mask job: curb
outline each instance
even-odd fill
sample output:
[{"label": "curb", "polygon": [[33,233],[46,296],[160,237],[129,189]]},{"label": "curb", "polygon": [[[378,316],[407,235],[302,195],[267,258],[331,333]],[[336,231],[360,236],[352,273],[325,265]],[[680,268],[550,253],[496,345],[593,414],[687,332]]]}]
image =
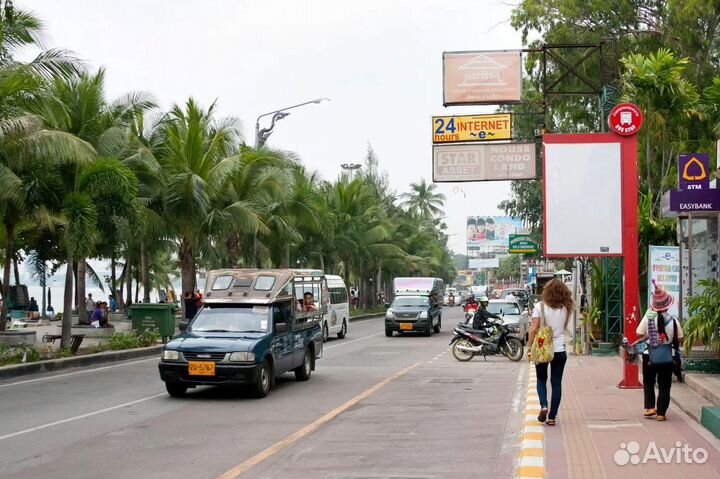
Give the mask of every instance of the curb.
[{"label": "curb", "polygon": [[72,357],[34,362],[30,363],[0,367],[0,379],[4,379],[33,374],[50,372],[65,369],[138,358],[155,355],[159,356],[164,345],[155,345],[150,347],[116,351],[111,351]]},{"label": "curb", "polygon": [[532,362],[528,370],[528,381],[523,430],[521,444],[521,448],[518,465],[518,470],[516,476],[517,479],[533,479],[545,477],[544,442],[544,427],[537,419],[540,409],[539,400],[536,390],[536,374]]}]

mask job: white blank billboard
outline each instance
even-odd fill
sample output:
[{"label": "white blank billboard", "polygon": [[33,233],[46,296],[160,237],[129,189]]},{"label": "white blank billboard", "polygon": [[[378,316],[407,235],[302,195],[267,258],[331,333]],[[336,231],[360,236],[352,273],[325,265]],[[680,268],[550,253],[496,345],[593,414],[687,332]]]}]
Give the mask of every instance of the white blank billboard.
[{"label": "white blank billboard", "polygon": [[544,143],[545,255],[550,256],[609,256],[622,254],[622,196],[621,143]]}]

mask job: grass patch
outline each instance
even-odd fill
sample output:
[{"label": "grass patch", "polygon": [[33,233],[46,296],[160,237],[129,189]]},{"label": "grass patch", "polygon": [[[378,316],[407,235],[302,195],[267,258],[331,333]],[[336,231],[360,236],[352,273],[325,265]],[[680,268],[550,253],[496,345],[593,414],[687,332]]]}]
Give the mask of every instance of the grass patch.
[{"label": "grass patch", "polygon": [[370,314],[384,314],[387,309],[383,306],[377,306],[379,307],[354,310],[351,310],[350,315],[351,319],[353,317]]}]

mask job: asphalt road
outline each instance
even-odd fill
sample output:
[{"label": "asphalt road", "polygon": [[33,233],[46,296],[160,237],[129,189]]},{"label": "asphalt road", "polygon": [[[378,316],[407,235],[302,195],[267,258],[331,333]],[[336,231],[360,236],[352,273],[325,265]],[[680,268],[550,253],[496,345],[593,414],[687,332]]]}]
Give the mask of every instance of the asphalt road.
[{"label": "asphalt road", "polygon": [[157,357],[0,382],[0,478],[24,479],[177,478],[338,479],[512,477],[519,443],[526,362],[513,363],[503,357],[479,358],[467,363],[456,362],[448,350],[451,326],[461,319],[460,308],[444,308],[443,331],[429,338],[410,335],[385,338],[382,319],[352,323],[347,339],[330,341],[309,382],[295,382],[291,373],[282,377],[267,399],[252,399],[247,392],[207,388],[192,390],[185,399],[168,398],[157,372]]}]

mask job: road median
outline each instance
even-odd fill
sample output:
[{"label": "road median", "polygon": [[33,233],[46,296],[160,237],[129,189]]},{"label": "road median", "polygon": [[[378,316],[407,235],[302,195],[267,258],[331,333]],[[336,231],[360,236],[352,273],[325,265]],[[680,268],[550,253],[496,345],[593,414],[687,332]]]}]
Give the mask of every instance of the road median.
[{"label": "road median", "polygon": [[159,357],[163,347],[162,343],[154,346],[125,350],[111,351],[75,356],[66,358],[36,361],[27,363],[0,367],[0,379],[5,379],[32,374],[45,373],[71,368],[88,366],[105,363],[146,357],[155,355]]},{"label": "road median", "polygon": [[367,313],[369,314],[364,314],[355,316],[351,316],[350,319],[351,322],[357,321],[375,319],[384,317],[384,313]]}]

